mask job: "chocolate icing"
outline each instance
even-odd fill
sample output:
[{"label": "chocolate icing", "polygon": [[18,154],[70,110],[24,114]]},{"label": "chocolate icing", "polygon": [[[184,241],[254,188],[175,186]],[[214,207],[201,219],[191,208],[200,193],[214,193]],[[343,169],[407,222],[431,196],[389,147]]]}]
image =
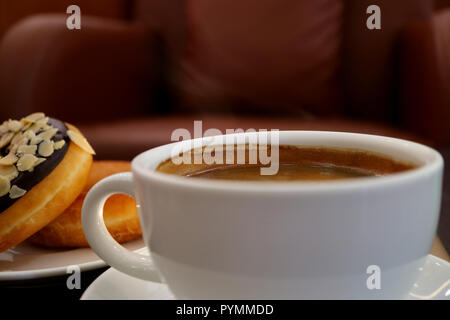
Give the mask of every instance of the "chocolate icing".
[{"label": "chocolate icing", "polygon": [[[63,159],[69,147],[70,140],[67,134],[68,129],[64,123],[58,120],[50,118],[48,124],[55,128],[59,129],[52,140],[57,141],[64,139],[66,142],[62,148],[53,152],[49,157],[45,157],[46,160],[34,168],[33,172],[24,171],[26,172],[19,172],[19,175],[11,181],[11,185],[17,185],[18,187],[28,191],[48,176]],[[22,198],[11,199],[8,194],[0,197],[0,214],[16,202]],[[5,156],[7,152],[5,147],[0,150],[0,155]]]}]

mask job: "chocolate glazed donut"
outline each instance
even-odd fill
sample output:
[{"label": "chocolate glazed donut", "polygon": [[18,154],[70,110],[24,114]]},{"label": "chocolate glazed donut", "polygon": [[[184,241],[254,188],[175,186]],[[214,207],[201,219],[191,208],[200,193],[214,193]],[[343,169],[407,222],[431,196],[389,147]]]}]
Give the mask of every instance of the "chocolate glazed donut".
[{"label": "chocolate glazed donut", "polygon": [[[11,185],[15,185],[24,190],[29,190],[43,179],[59,164],[66,154],[69,147],[70,140],[67,135],[67,126],[61,121],[54,119],[49,119],[48,124],[55,128],[59,129],[58,130],[53,138],[53,141],[64,141],[64,145],[59,150],[55,150],[49,157],[45,157],[46,161],[44,161],[39,165],[35,167],[32,172],[26,171],[22,171],[18,172],[18,176],[11,181]],[[0,212],[4,211],[20,198],[13,199],[9,196],[5,195],[0,198]],[[8,153],[7,148],[5,147],[0,150],[0,156],[5,157]]]},{"label": "chocolate glazed donut", "polygon": [[5,121],[0,127],[0,202],[0,252],[18,244],[45,226],[62,213],[77,197],[82,191],[87,179],[93,159],[94,152],[76,127],[58,120],[48,118],[42,113],[36,113],[19,120],[13,120]]}]

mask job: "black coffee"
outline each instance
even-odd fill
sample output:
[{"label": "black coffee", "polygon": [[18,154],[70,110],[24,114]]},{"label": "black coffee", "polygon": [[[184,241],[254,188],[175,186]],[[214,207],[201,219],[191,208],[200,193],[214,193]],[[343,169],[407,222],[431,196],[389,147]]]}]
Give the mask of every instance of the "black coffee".
[{"label": "black coffee", "polygon": [[324,147],[306,147],[286,146],[280,145],[279,150],[279,159],[278,172],[273,175],[262,175],[260,169],[268,165],[263,165],[258,161],[254,164],[249,164],[249,149],[246,150],[246,164],[240,164],[234,163],[226,164],[226,150],[219,156],[223,156],[223,164],[192,164],[174,164],[170,158],[158,166],[157,171],[194,178],[220,179],[227,180],[247,180],[284,181],[295,180],[300,181],[345,179],[375,176],[379,176],[401,172],[413,169],[416,165],[399,161],[383,155],[356,149],[344,149]]}]

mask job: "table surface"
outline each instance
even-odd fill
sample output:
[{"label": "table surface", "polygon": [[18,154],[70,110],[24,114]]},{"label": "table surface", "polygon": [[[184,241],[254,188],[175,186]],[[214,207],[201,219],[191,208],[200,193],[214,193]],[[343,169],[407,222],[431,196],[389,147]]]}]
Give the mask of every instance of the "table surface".
[{"label": "table surface", "polygon": [[450,262],[450,258],[448,252],[444,247],[441,241],[438,237],[436,237],[431,250],[430,253],[433,255],[438,257],[442,259]]}]

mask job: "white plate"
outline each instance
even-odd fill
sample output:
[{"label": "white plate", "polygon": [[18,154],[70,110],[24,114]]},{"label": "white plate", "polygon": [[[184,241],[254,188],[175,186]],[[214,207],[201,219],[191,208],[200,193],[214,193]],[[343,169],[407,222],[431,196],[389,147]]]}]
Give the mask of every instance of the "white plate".
[{"label": "white plate", "polygon": [[[67,273],[67,266],[77,265],[81,271],[87,271],[106,266],[105,262],[98,257],[90,248],[62,249],[51,249],[36,246],[26,241],[0,254],[0,281],[13,280],[22,280],[33,279],[63,275]],[[124,244],[125,247],[131,250],[137,250],[145,247],[142,239],[138,239]]]},{"label": "white plate", "polygon": [[[120,272],[113,268],[110,268],[101,275],[86,289],[81,298],[83,300],[173,300],[174,298],[168,289],[166,285],[160,283],[145,281],[132,277]],[[413,288],[406,297],[399,297],[399,299],[410,299],[414,300],[421,299],[439,299],[450,300],[450,263],[431,255],[429,255],[424,266],[420,271],[420,276]]]}]

